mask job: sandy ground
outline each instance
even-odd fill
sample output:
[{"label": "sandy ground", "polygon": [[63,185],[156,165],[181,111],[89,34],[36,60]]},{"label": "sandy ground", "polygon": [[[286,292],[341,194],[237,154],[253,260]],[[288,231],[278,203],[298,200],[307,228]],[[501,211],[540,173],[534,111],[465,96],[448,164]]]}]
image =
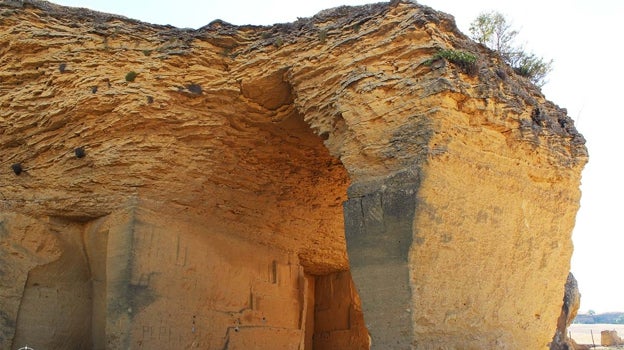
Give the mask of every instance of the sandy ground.
[{"label": "sandy ground", "polygon": [[[591,334],[593,331],[593,337],[595,344],[599,347],[601,344],[601,331],[606,330],[616,330],[620,337],[624,338],[624,324],[572,324],[569,328],[569,332],[572,338],[579,344],[592,344],[592,338]],[[619,347],[610,347],[613,349],[619,348],[624,349],[624,345]]]}]

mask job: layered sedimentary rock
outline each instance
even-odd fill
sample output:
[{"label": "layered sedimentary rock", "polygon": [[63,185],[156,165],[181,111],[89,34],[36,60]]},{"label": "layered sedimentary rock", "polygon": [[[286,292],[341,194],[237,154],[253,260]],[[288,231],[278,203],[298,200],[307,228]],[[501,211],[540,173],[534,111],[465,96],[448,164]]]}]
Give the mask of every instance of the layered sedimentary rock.
[{"label": "layered sedimentary rock", "polygon": [[[572,249],[570,235],[578,205],[580,172],[587,158],[583,139],[564,110],[553,104],[489,50],[470,41],[457,30],[451,16],[405,1],[323,11],[313,18],[268,27],[234,26],[217,20],[197,30],[151,25],[125,18],[35,1],[2,1],[0,9],[1,210],[0,347],[13,349],[27,344],[36,348],[366,349],[547,349],[557,322]],[[478,57],[471,70],[435,56],[442,49],[462,50]]]}]

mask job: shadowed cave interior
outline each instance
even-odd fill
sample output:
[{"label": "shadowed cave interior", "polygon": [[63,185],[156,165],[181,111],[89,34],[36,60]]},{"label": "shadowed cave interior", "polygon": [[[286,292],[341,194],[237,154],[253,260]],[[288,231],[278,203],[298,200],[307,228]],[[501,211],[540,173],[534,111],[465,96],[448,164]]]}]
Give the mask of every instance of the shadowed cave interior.
[{"label": "shadowed cave interior", "polygon": [[273,121],[230,120],[229,140],[220,141],[230,145],[221,155],[224,162],[236,162],[236,167],[221,167],[222,173],[212,171],[214,183],[205,183],[213,189],[207,207],[185,217],[173,214],[176,204],[164,203],[146,193],[131,201],[121,209],[103,217],[80,221],[50,216],[43,229],[56,238],[60,252],[56,260],[36,267],[29,271],[17,317],[13,346],[96,349],[133,347],[186,346],[213,349],[243,349],[259,344],[274,348],[291,348],[298,343],[301,349],[368,349],[369,340],[358,297],[348,267],[344,234],[343,205],[350,179],[340,161],[330,155],[322,143],[294,109],[288,106],[280,109]]}]

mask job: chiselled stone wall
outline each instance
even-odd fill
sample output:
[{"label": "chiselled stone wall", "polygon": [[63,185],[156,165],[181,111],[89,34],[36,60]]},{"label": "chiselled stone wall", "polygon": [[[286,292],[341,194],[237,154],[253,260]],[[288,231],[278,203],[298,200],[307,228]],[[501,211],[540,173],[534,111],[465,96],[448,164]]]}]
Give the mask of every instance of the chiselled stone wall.
[{"label": "chiselled stone wall", "polygon": [[32,265],[27,273],[17,269],[12,277],[27,277],[26,281],[13,281],[3,278],[3,286],[13,285],[15,297],[3,301],[3,329],[2,346],[8,349],[26,345],[36,348],[88,348],[93,349],[156,348],[248,349],[253,348],[290,349],[307,348],[330,349],[354,344],[359,339],[362,348],[368,348],[368,337],[356,293],[348,272],[315,277],[306,273],[296,256],[265,246],[261,246],[212,230],[210,224],[199,218],[180,218],[135,205],[98,219],[84,223],[55,219],[43,222],[26,217],[2,216],[5,235],[17,236],[21,230],[33,230],[28,240],[51,240],[58,248],[52,261],[45,260],[45,252],[17,251],[23,246],[13,243],[1,252],[9,256],[3,261],[9,266],[20,267],[20,262],[26,260]]}]

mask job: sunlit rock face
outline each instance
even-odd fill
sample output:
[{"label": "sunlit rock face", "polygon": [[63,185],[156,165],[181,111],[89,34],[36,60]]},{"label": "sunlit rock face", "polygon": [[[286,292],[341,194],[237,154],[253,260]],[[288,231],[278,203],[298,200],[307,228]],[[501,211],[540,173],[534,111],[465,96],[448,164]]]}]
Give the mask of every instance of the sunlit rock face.
[{"label": "sunlit rock face", "polygon": [[[235,26],[217,21],[195,31],[152,25],[111,15],[33,1],[0,1],[0,150],[0,347],[124,349],[128,348],[285,349],[547,349],[557,323],[572,250],[570,236],[579,202],[580,173],[588,157],[583,140],[564,110],[551,103],[523,77],[516,76],[497,55],[460,34],[450,16],[407,1],[326,10],[309,19],[267,27]],[[472,67],[435,57],[439,49],[461,50],[477,57]]]}]

